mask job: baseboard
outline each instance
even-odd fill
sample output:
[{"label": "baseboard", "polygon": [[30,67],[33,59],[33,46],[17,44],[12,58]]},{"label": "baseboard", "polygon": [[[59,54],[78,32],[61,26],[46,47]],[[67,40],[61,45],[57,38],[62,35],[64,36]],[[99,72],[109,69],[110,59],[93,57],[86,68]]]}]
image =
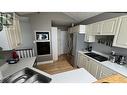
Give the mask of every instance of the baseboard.
[{"label": "baseboard", "polygon": [[53,60],[50,60],[50,61],[38,62],[37,61],[37,65],[44,64],[54,63],[53,62]]}]

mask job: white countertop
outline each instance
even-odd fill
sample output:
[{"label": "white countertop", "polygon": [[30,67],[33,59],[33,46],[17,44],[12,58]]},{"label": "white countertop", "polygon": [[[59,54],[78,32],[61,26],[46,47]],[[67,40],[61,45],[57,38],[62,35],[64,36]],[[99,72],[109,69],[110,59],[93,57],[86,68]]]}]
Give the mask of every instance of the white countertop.
[{"label": "white countertop", "polygon": [[36,59],[36,57],[31,57],[33,58],[28,58],[20,59],[20,61],[18,63],[14,64],[10,64],[6,63],[0,67],[0,71],[2,71],[3,78],[4,78],[16,72],[25,68],[26,67],[28,67],[38,72],[51,78],[52,78],[51,84],[52,83],[83,83],[90,82],[88,83],[93,82],[97,80],[89,73],[89,72],[82,68],[74,70],[61,73],[52,75],[46,73],[40,70],[33,67],[33,65]]},{"label": "white countertop", "polygon": [[[125,65],[120,65],[116,63],[113,63],[109,61],[100,62],[94,59],[93,58],[86,55],[83,53],[87,53],[89,51],[77,51],[82,54],[83,54],[83,55],[88,57],[96,61],[102,65],[106,66],[106,67],[111,69],[117,72],[118,73],[123,75],[127,77],[127,64]],[[95,52],[94,50],[93,52]],[[98,53],[97,51],[96,53]]]},{"label": "white countertop", "polygon": [[35,63],[36,57],[32,57],[30,58],[21,58],[19,62],[15,64],[10,64],[6,63],[0,67],[0,71],[2,72],[3,79],[4,78],[16,72],[25,68],[26,67],[28,67],[39,72],[48,76],[50,76],[50,75],[33,67],[34,63]]},{"label": "white countertop", "polygon": [[52,83],[91,83],[97,81],[97,79],[93,77],[90,73],[83,68],[81,68],[79,69],[73,70],[61,73],[53,75],[52,78],[53,78]]}]

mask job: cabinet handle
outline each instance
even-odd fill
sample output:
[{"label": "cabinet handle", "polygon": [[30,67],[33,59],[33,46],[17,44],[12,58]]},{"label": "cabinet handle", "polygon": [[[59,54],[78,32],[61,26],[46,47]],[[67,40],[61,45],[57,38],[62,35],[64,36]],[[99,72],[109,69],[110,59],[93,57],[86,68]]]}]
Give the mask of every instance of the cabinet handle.
[{"label": "cabinet handle", "polygon": [[16,44],[18,45],[22,44],[20,43]]}]

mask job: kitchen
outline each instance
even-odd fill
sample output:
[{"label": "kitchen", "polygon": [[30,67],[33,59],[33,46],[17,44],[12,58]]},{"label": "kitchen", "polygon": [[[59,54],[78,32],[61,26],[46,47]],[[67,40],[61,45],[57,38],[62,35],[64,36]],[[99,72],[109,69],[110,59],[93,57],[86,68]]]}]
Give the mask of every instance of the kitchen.
[{"label": "kitchen", "polygon": [[[26,67],[28,67],[32,70],[45,76],[44,78],[48,77],[51,83],[91,83],[95,82],[106,83],[115,83],[113,82],[120,83],[127,82],[127,72],[126,59],[127,53],[126,30],[126,20],[127,14],[123,12],[124,13],[98,12],[18,12],[14,13],[1,13],[1,22],[2,24],[0,30],[1,30],[0,35],[0,45],[1,49],[0,62],[1,79],[5,82],[12,82],[8,78],[12,77],[14,73],[18,72]],[[10,55],[14,55],[17,54],[19,59],[17,63],[12,59],[10,59]],[[36,76],[35,80],[40,77]],[[16,81],[21,82],[26,80]],[[94,56],[100,56],[95,58]],[[29,82],[29,78],[28,81],[25,82]]]}]

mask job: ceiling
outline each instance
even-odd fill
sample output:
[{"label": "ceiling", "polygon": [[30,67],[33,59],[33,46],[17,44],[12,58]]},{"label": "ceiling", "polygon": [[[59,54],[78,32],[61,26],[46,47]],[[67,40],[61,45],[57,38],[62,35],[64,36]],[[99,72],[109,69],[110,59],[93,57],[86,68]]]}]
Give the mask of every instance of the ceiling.
[{"label": "ceiling", "polygon": [[[59,12],[59,14],[60,14],[62,15],[58,15],[56,18],[52,18],[53,24],[56,25],[67,25],[67,26],[72,24],[73,23],[78,23],[84,20],[97,15],[103,13],[101,12]],[[24,16],[37,13],[44,13],[42,12],[19,12],[17,13],[21,16]],[[57,14],[55,12],[56,16],[58,13]],[[49,11],[50,15],[51,15],[51,14]]]},{"label": "ceiling", "polygon": [[75,21],[80,22],[84,20],[97,15],[101,13],[102,12],[65,12],[63,13],[74,19]]}]

